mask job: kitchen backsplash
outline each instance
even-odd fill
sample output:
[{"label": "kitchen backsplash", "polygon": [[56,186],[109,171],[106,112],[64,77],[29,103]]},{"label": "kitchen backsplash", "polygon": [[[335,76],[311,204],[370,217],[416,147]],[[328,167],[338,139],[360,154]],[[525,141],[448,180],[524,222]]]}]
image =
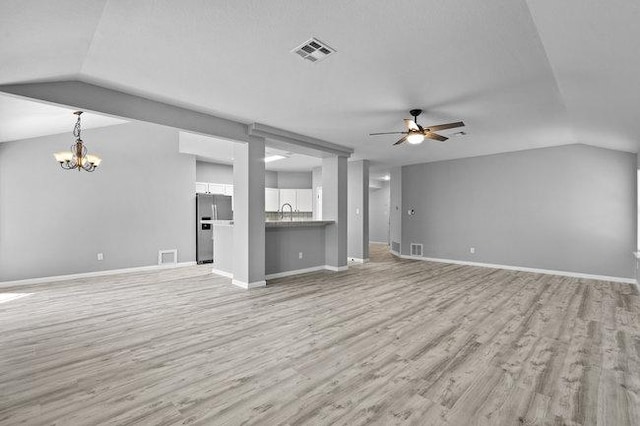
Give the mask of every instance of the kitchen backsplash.
[{"label": "kitchen backsplash", "polygon": [[[313,212],[294,212],[290,215],[289,211],[285,212],[284,219],[287,220],[291,217],[295,220],[313,220]],[[281,220],[281,212],[265,212],[265,220],[270,221],[274,221]]]}]

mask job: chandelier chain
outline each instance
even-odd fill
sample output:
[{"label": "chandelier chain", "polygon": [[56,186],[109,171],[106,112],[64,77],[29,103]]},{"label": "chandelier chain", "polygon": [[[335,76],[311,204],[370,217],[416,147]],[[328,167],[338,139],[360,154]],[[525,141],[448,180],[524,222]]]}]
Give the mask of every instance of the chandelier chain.
[{"label": "chandelier chain", "polygon": [[75,125],[73,130],[73,134],[77,139],[81,139],[81,118],[79,114]]}]

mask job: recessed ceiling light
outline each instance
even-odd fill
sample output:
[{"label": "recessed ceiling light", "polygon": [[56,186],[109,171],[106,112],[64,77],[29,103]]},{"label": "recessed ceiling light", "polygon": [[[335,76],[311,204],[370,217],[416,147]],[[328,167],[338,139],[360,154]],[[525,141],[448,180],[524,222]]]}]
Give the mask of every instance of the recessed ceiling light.
[{"label": "recessed ceiling light", "polygon": [[387,181],[391,180],[390,179],[390,176],[389,175],[385,175],[382,179],[382,180]]},{"label": "recessed ceiling light", "polygon": [[264,158],[265,163],[267,163],[280,160],[286,158],[288,158],[282,155],[271,155]]}]

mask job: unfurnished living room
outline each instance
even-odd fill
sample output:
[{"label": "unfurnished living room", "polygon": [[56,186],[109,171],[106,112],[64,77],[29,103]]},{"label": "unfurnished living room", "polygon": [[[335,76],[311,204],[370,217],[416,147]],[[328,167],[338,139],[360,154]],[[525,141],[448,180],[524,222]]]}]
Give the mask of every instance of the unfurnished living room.
[{"label": "unfurnished living room", "polygon": [[616,425],[640,426],[640,296],[637,271],[640,252],[638,181],[640,142],[640,2],[629,0],[446,0],[275,0],[137,0],[8,0],[0,2],[0,426],[9,425]]}]

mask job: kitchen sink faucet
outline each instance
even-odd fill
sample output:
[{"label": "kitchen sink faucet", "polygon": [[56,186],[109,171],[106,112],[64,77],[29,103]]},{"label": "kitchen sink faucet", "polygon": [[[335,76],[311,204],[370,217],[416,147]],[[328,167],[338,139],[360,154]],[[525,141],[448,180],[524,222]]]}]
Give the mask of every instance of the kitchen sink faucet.
[{"label": "kitchen sink faucet", "polygon": [[281,213],[280,218],[284,220],[284,216],[285,212],[284,210],[285,206],[289,206],[290,210],[290,220],[293,221],[293,209],[290,203],[284,203],[281,208]]}]

